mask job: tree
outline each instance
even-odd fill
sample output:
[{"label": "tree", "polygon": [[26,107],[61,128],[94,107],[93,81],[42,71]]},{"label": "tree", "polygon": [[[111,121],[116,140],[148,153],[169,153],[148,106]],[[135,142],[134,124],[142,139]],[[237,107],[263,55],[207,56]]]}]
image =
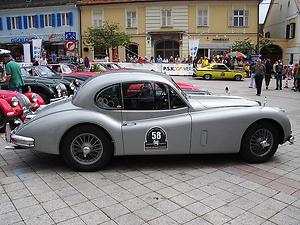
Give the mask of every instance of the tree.
[{"label": "tree", "polygon": [[238,40],[234,42],[232,47],[233,51],[238,51],[246,55],[247,55],[251,54],[254,49],[254,45],[250,40],[249,38],[245,38],[244,40]]},{"label": "tree", "polygon": [[102,28],[90,27],[89,26],[88,30],[85,35],[86,42],[94,47],[103,48],[105,48],[107,52],[108,56],[110,56],[109,49],[112,48],[116,48],[120,46],[127,46],[130,42],[130,36],[124,32],[120,31],[120,26],[116,23],[108,24],[110,23],[105,22]]},{"label": "tree", "polygon": [[261,38],[259,42],[259,47],[260,49],[264,48],[268,48],[269,46],[273,45],[273,41],[268,38]]}]

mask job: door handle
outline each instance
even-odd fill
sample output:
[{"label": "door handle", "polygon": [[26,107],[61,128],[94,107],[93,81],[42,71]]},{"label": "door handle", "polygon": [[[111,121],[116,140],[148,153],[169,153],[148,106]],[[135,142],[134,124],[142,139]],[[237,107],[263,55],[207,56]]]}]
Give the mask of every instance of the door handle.
[{"label": "door handle", "polygon": [[136,122],[123,122],[123,126],[135,126],[136,124]]}]

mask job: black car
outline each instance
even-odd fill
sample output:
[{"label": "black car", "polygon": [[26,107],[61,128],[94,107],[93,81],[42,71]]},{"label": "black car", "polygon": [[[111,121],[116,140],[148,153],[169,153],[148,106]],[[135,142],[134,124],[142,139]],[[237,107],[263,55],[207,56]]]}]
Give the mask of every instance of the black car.
[{"label": "black car", "polygon": [[[73,91],[69,92],[65,85],[58,80],[51,79],[40,77],[35,76],[37,77],[30,76],[29,72],[25,69],[21,68],[22,77],[25,84],[23,87],[23,93],[30,91],[31,91],[40,95],[43,99],[46,104],[50,102],[51,99],[55,99],[73,94]],[[8,89],[8,86],[4,83],[0,83],[1,87],[1,89]]]}]

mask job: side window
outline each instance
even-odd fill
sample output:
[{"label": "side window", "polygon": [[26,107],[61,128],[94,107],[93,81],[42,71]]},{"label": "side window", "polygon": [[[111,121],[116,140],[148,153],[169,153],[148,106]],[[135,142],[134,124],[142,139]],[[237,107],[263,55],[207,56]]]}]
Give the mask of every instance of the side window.
[{"label": "side window", "polygon": [[174,109],[187,107],[187,105],[186,104],[176,92],[176,91],[171,88],[169,90],[170,95],[169,93],[170,99],[170,105],[171,109]]},{"label": "side window", "polygon": [[125,110],[151,110],[155,109],[155,96],[153,83],[149,82],[136,82],[134,83],[124,83],[122,84],[122,88],[124,107]]},{"label": "side window", "polygon": [[218,65],[214,65],[213,67],[212,65],[212,69],[218,69]]},{"label": "side window", "polygon": [[97,106],[103,109],[110,110],[118,110],[122,109],[122,102],[121,93],[120,84],[116,84],[108,87],[102,90],[96,95],[95,102]]},{"label": "side window", "polygon": [[169,89],[168,85],[161,83],[155,83],[154,88],[155,86],[155,109],[158,110],[166,110],[170,109],[169,93]]},{"label": "side window", "polygon": [[227,70],[227,67],[223,65],[219,65],[219,69],[222,70]]}]

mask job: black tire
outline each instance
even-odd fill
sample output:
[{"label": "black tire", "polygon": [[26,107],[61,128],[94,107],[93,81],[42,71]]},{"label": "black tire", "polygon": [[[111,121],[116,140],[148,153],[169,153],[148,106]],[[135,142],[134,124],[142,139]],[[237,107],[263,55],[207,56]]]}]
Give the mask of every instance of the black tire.
[{"label": "black tire", "polygon": [[205,74],[203,77],[203,79],[208,80],[210,80],[212,77],[213,76],[209,74]]},{"label": "black tire", "polygon": [[[81,126],[77,126],[66,133],[63,137],[61,144],[61,153],[64,159],[68,166],[77,171],[81,171],[85,172],[90,171],[96,171],[102,168],[109,163],[113,156],[113,146],[111,140],[108,135],[95,126],[89,125],[85,125]],[[89,148],[85,150],[88,151],[84,153],[84,148]],[[80,146],[80,141],[84,140]],[[88,137],[92,139],[86,139],[84,139]],[[97,148],[94,146],[100,146]],[[91,140],[87,142],[86,140]],[[91,158],[89,162],[89,158]]]},{"label": "black tire", "polygon": [[270,159],[275,153],[278,147],[279,143],[279,133],[277,127],[272,124],[268,122],[263,122],[252,125],[248,128],[245,133],[242,140],[241,147],[239,154],[246,161],[252,163],[261,163],[266,161]]},{"label": "black tire", "polygon": [[234,80],[239,81],[241,81],[242,80],[242,76],[240,75],[235,75]]},{"label": "black tire", "polygon": [[5,117],[1,109],[0,110],[0,133],[3,133],[5,131],[6,121]]}]

